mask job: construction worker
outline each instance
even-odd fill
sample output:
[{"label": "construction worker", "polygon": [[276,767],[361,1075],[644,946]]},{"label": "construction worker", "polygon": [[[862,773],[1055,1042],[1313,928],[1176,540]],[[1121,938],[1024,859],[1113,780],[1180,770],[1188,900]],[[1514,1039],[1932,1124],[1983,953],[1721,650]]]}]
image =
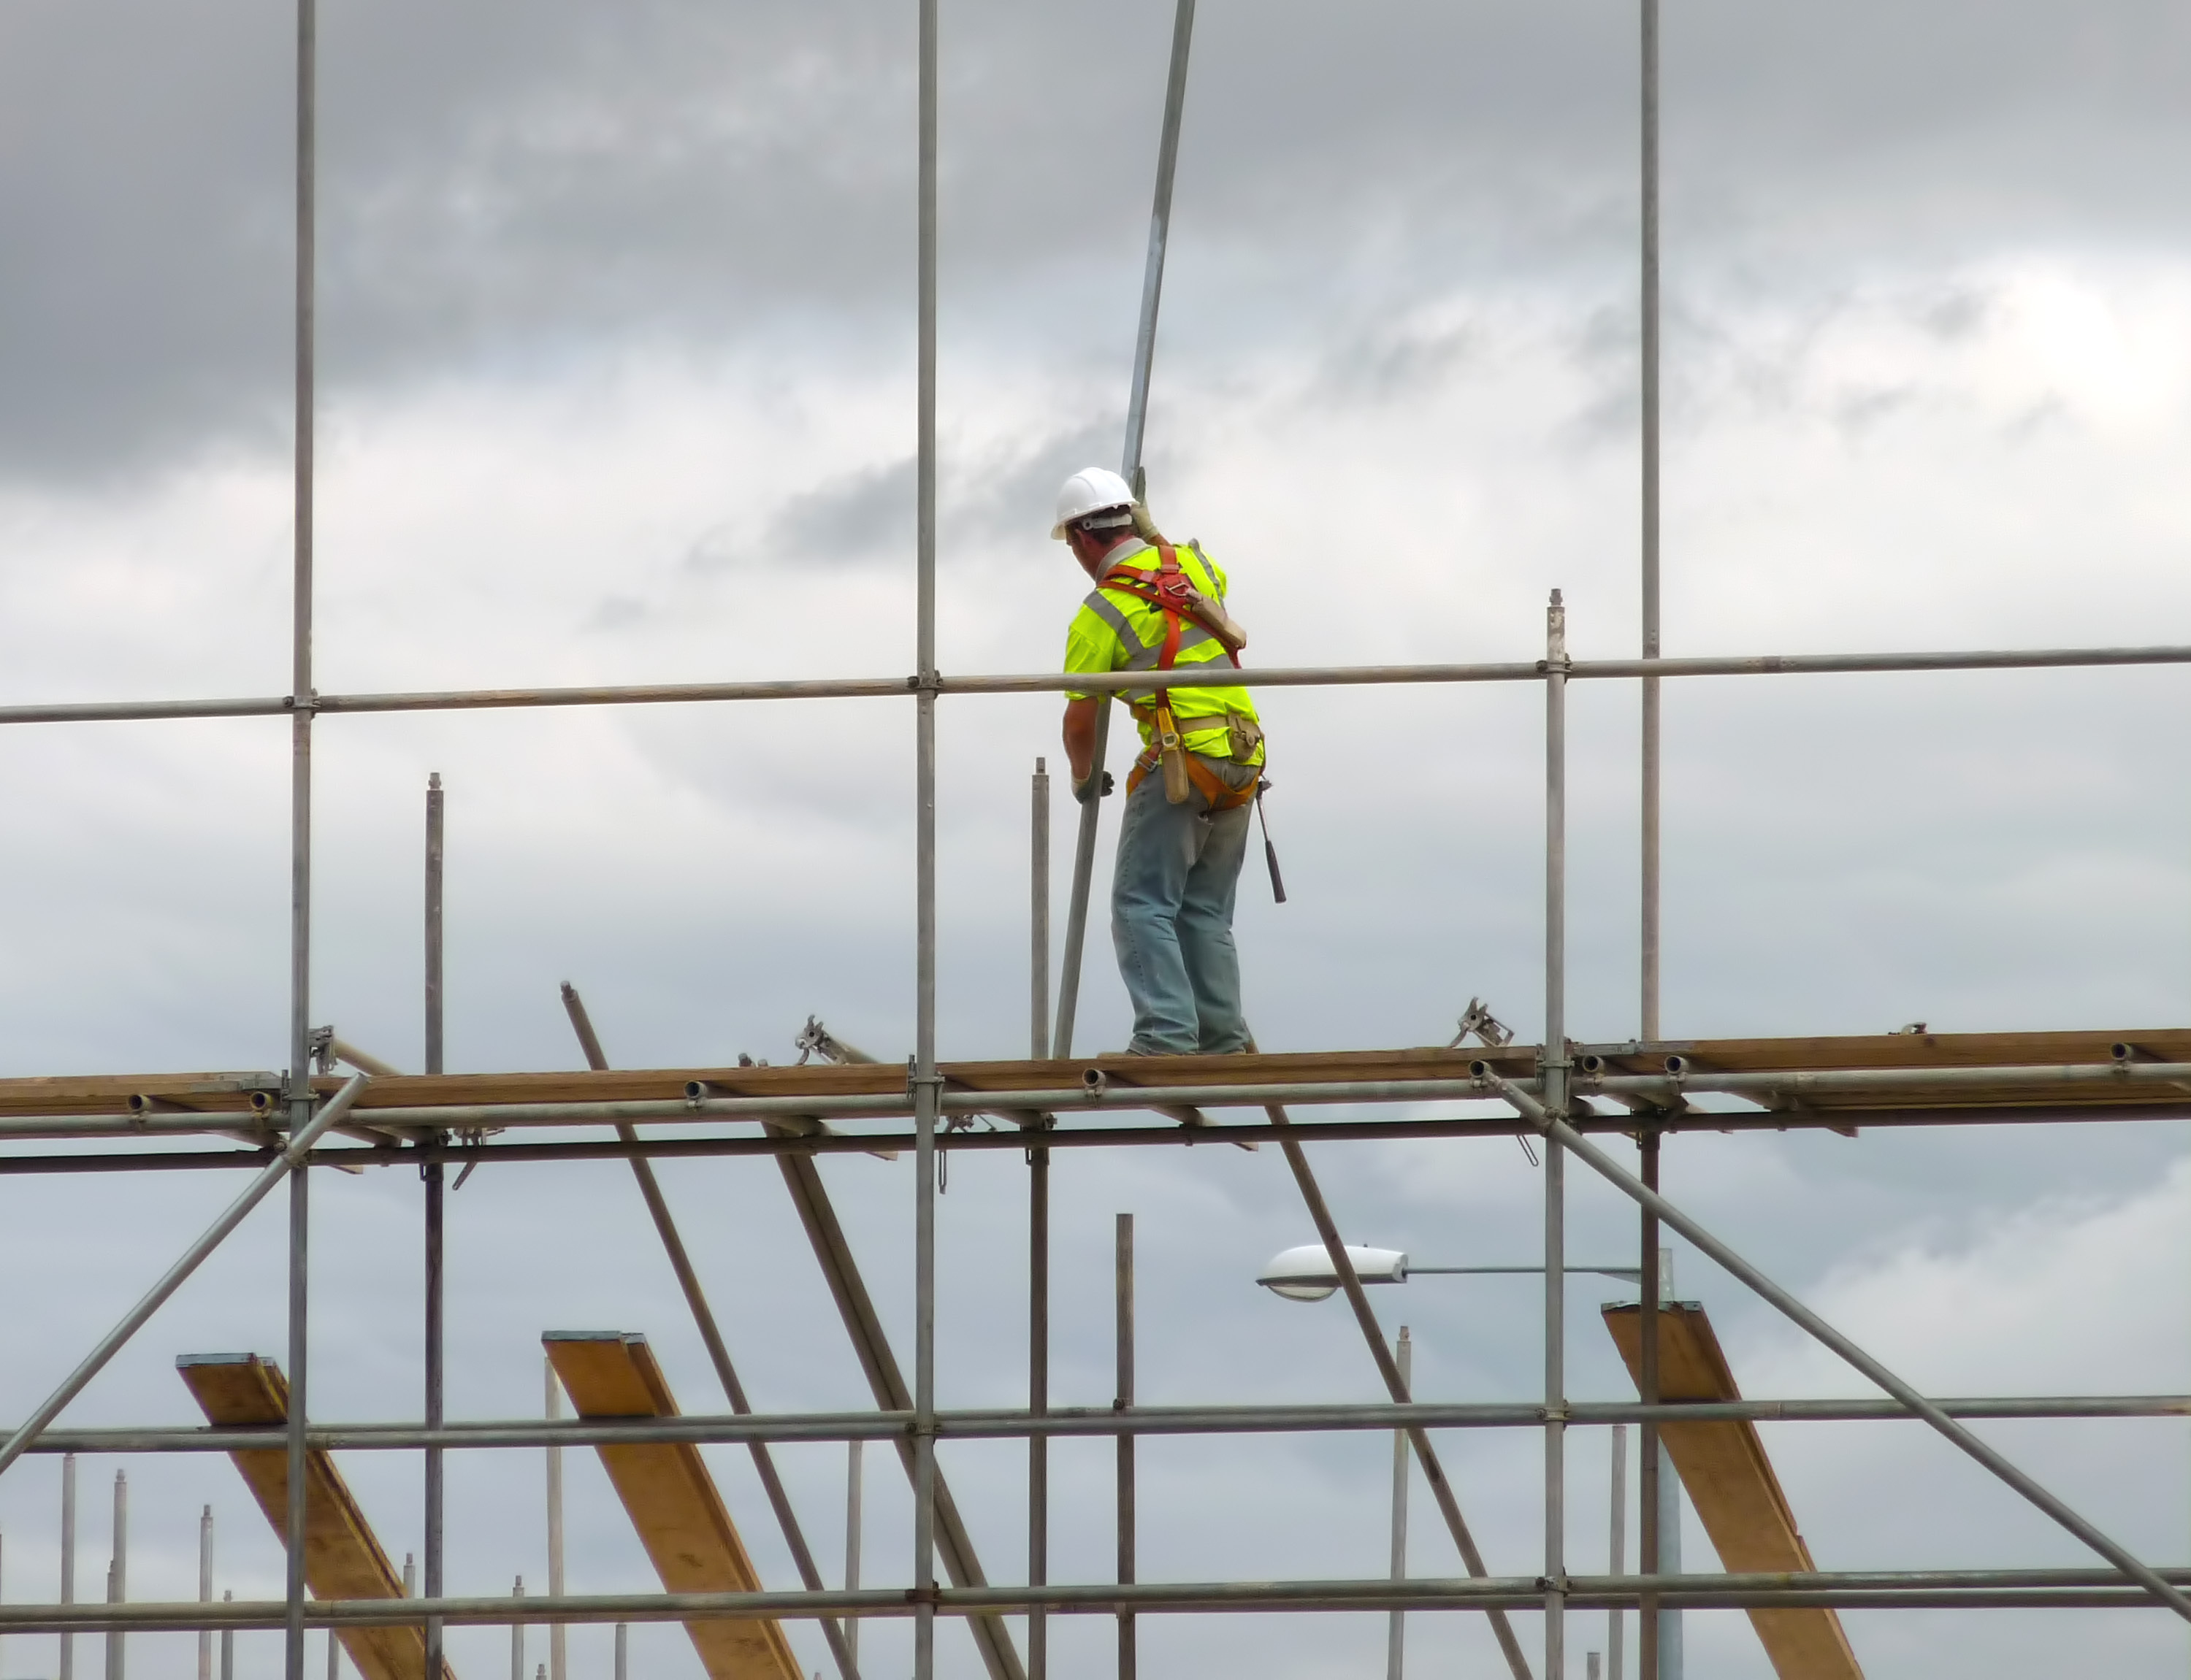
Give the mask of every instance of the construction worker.
[{"label": "construction worker", "polygon": [[[1219,1053],[1243,1050],[1249,1044],[1232,923],[1236,893],[1265,756],[1261,726],[1245,687],[1166,685],[1163,673],[1237,662],[1246,636],[1225,612],[1226,578],[1192,542],[1177,548],[1161,536],[1120,474],[1093,467],[1074,474],[1061,488],[1053,531],[1096,585],[1069,625],[1064,668],[1067,673],[1150,672],[1151,686],[1121,691],[1139,729],[1143,748],[1130,771],[1114,871],[1112,934],[1135,1019],[1129,1054]],[[1063,733],[1076,797],[1084,803],[1112,791],[1111,776],[1092,776],[1098,710],[1109,695],[1067,691]]]}]

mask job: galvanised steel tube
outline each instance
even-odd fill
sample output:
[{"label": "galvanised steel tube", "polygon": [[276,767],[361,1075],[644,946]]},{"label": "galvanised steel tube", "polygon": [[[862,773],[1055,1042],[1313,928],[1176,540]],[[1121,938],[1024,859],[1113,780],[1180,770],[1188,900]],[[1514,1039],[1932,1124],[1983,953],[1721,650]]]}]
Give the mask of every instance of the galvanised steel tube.
[{"label": "galvanised steel tube", "polygon": [[[1038,1417],[1048,1410],[1049,1399],[1050,1260],[1050,1155],[1039,1143],[1028,1149],[1028,1410]],[[1050,781],[1044,759],[1039,758],[1032,788],[1030,1055],[1036,1059],[1046,1058],[1049,1046],[1050,900]],[[1048,1436],[1032,1433],[1028,1439],[1027,1579],[1037,1586],[1047,1581],[1049,1523]],[[1026,1664],[1027,1680],[1047,1680],[1047,1626],[1039,1607],[1029,1609]]]},{"label": "galvanised steel tube", "polygon": [[936,1059],[936,588],[937,224],[939,72],[938,0],[918,0],[918,71],[916,508],[916,1049],[910,1074],[917,1137],[915,1189],[913,1579],[916,1604],[913,1638],[913,1680],[934,1680],[936,1463],[933,1426],[936,1397],[936,1144],[942,1083]]},{"label": "galvanised steel tube", "polygon": [[[322,695],[311,706],[319,715],[646,704],[682,704],[824,698],[901,698],[922,693],[965,695],[1121,690],[1145,680],[1130,673],[1036,673],[933,677],[927,686],[916,676]],[[2191,663],[2191,646],[2155,645],[2082,649],[1733,656],[1573,661],[1565,674],[1568,680],[2129,667]],[[1534,681],[1545,674],[1539,661],[1180,670],[1169,675],[1172,687],[1222,686],[1300,687]],[[288,696],[252,696],[176,701],[61,702],[0,707],[0,724],[132,721],[287,715],[296,708]]]},{"label": "galvanised steel tube", "polygon": [[[1642,659],[1655,664],[1661,651],[1660,348],[1659,0],[1640,0],[1640,217],[1641,576]],[[1661,745],[1662,693],[1660,676],[1649,673],[1641,681],[1640,799],[1640,1036],[1647,1042],[1659,1037]],[[1617,1647],[1613,1648],[1612,1680],[1619,1680]]]},{"label": "galvanised steel tube", "polygon": [[1076,1029],[1078,992],[1084,964],[1088,908],[1092,885],[1101,803],[1099,791],[1105,769],[1111,707],[1107,704],[1097,710],[1088,797],[1080,801],[1065,935],[1059,976],[1056,1025],[1052,1053],[1060,1059],[1070,1056]]},{"label": "galvanised steel tube", "polygon": [[[1853,1605],[1869,1608],[2131,1608],[2150,1604],[2150,1595],[2110,1571],[2034,1569],[1758,1575],[1569,1577],[1571,1606],[1580,1609],[1631,1606],[1646,1590],[1687,1608]],[[1054,1614],[1197,1614],[1294,1610],[1477,1612],[1541,1607],[1541,1584],[1533,1577],[1075,1585],[940,1589],[935,1609],[947,1615],[1006,1613],[1039,1602]],[[430,1616],[468,1626],[677,1620],[720,1618],[901,1617],[915,1613],[913,1597],[903,1589],[856,1591],[646,1594],[310,1601],[307,1626],[340,1627],[416,1625]],[[18,1632],[175,1631],[281,1626],[281,1601],[120,1604],[0,1604],[0,1629]],[[2161,1571],[2174,1581],[2191,1586],[2191,1569]]]},{"label": "galvanised steel tube", "polygon": [[[2191,1063],[2122,1062],[2044,1065],[1739,1072],[1685,1071],[1677,1075],[1574,1074],[1578,1093],[1675,1097],[1685,1093],[1821,1094],[1891,1091],[2191,1083]],[[1474,1076],[1368,1081],[1318,1081],[1204,1086],[1080,1087],[996,1092],[946,1091],[937,1104],[942,1113],[1144,1111],[1167,1107],[1229,1108],[1482,1099],[1487,1088]],[[672,1122],[793,1115],[825,1119],[899,1118],[913,1109],[909,1097],[895,1094],[667,1098],[593,1102],[388,1106],[366,1111],[374,1126],[452,1130],[485,1126],[596,1125],[616,1121]],[[252,1121],[253,1115],[211,1114],[24,1116],[0,1119],[0,1138],[112,1135],[225,1135]],[[1668,1116],[1665,1128],[1875,1125],[1882,1119],[1865,1110],[1824,1114],[1763,1109]],[[770,1146],[793,1150],[872,1148],[873,1139],[788,1138]],[[2169,1118],[2160,1105],[2125,1104],[2120,1114],[2079,1110],[2079,1118]],[[1580,1129],[1630,1130],[1630,1115],[1580,1118]],[[2017,1110],[1988,1108],[1960,1117],[2005,1123],[2019,1118]],[[945,1147],[982,1147],[977,1136],[955,1134]],[[1515,1088],[1537,1095],[1537,1081],[1523,1080]],[[1943,1110],[1936,1124],[1956,1117]]]},{"label": "galvanised steel tube", "polygon": [[[427,1075],[440,1075],[445,1069],[444,955],[445,797],[438,773],[431,773],[426,797],[424,927],[424,1064]],[[424,1195],[424,1419],[430,1428],[438,1428],[444,1421],[445,1373],[445,1274],[446,1168],[439,1160],[421,1166]],[[445,1588],[445,1466],[441,1447],[428,1446],[423,1457],[424,1596],[439,1598]],[[432,1680],[441,1680],[443,1671],[444,1636],[440,1621],[429,1620],[424,1628],[424,1672]]]},{"label": "galvanised steel tube", "polygon": [[307,1159],[313,1142],[343,1118],[370,1081],[370,1076],[356,1073],[298,1133],[291,1143],[230,1206],[16,1431],[0,1449],[0,1473],[4,1473],[37,1439],[60,1413],[275,1187]]},{"label": "galvanised steel tube", "polygon": [[[752,1409],[718,1322],[650,1162],[635,1155],[629,1162],[638,1189],[728,1402],[739,1417],[751,1416]],[[748,1440],[751,1461],[804,1586],[810,1591],[822,1590],[822,1578],[775,1461],[765,1444],[756,1437]],[[559,992],[588,1067],[606,1071],[611,1066],[586,1007],[574,985],[566,980]],[[842,1680],[859,1680],[853,1637],[835,1618],[823,1618],[820,1626]],[[636,1142],[636,1135],[627,1124],[618,1127],[622,1141]],[[428,1676],[438,1673],[430,1664]]]},{"label": "galvanised steel tube", "polygon": [[309,1486],[307,1444],[309,1350],[309,1166],[306,1163],[291,1172],[287,1264],[287,1371],[285,1489],[286,1621],[285,1656],[289,1680],[302,1680],[308,1496]]},{"label": "galvanised steel tube", "polygon": [[[811,1156],[904,1149],[914,1143],[911,1134],[866,1132],[801,1138],[720,1137],[494,1145],[444,1145],[408,1149],[344,1149],[314,1151],[312,1164],[354,1167],[413,1164],[423,1161],[523,1162],[733,1157],[749,1155]],[[230,1170],[263,1166],[270,1156],[263,1150],[195,1150],[86,1155],[0,1155],[0,1177],[92,1172]],[[1278,1134],[1268,1126],[1234,1125],[1195,1128],[1111,1127],[1043,1132],[1043,1148],[1192,1147],[1274,1140]],[[1305,1142],[1515,1136],[1525,1127],[1473,1118],[1314,1123],[1298,1127]],[[1970,1112],[1947,1110],[1894,1114],[1811,1117],[1807,1127],[1840,1127],[1859,1119],[1864,1126],[1981,1124]],[[2126,1112],[2086,1111],[2016,1116],[2020,1121],[2158,1121],[2191,1118],[2191,1104],[2130,1107]],[[1018,1133],[955,1132],[938,1135],[938,1150],[976,1151],[1029,1149],[1028,1139]],[[1793,1130],[1768,1115],[1738,1126],[1707,1123],[1740,1117],[1698,1111],[1687,1117],[1693,1123],[1660,1130]],[[1608,1115],[1576,1124],[1581,1132],[1626,1134],[1634,1122]]]},{"label": "galvanised steel tube", "polygon": [[[1471,1076],[1358,1082],[1312,1081],[1218,1085],[1070,1087],[1003,1092],[943,1091],[936,1104],[942,1113],[1143,1111],[1163,1106],[1266,1107],[1274,1102],[1311,1104],[1388,1101],[1482,1100],[1487,1093]],[[481,1126],[595,1124],[618,1121],[656,1122],[789,1115],[822,1119],[905,1116],[915,1105],[910,1095],[895,1093],[839,1096],[736,1097],[530,1104],[392,1106],[369,1110],[375,1125],[435,1127],[448,1129]]]},{"label": "galvanised steel tube", "polygon": [[[1660,1234],[1656,1217],[1648,1206],[1639,1209],[1640,1270],[1638,1394],[1647,1410],[1639,1431],[1639,1569],[1646,1576],[1656,1576],[1662,1565],[1661,1523],[1666,1510],[1660,1482],[1668,1467],[1659,1428],[1660,1392],[1660,1328],[1659,1317],[1662,1290]],[[1638,1601],[1639,1672],[1642,1680],[1660,1680],[1659,1672],[1666,1643],[1658,1598],[1648,1596]],[[1655,1191],[1659,1181],[1661,1138],[1656,1127],[1647,1126],[1639,1130],[1637,1139],[1643,1183]]]},{"label": "galvanised steel tube", "polygon": [[[936,1431],[941,1439],[1100,1438],[1118,1433],[1153,1436],[1540,1427],[1547,1410],[1539,1403],[1433,1403],[1141,1407],[1124,1418],[1106,1407],[1039,1410],[938,1410]],[[828,1442],[895,1439],[911,1433],[910,1410],[848,1413],[687,1415],[671,1419],[515,1420],[452,1423],[439,1429],[395,1423],[325,1424],[308,1427],[308,1445],[330,1450],[495,1450],[647,1443]],[[1568,1403],[1564,1418],[1569,1427],[1602,1427],[1642,1422],[1915,1422],[1898,1401],[1853,1399]],[[47,1430],[26,1450],[32,1454],[214,1452],[261,1450],[284,1439],[279,1425],[255,1428],[151,1427]],[[2191,1417],[2191,1395],[1940,1399],[1934,1403],[1949,1416],[1990,1421]]]},{"label": "galvanised steel tube", "polygon": [[[1549,1680],[1565,1680],[1564,1509],[1564,1155],[1556,1138],[1547,1138],[1544,1169],[1544,1670]],[[1568,1061],[1565,1030],[1566,794],[1566,620],[1561,590],[1552,590],[1548,610],[1545,697],[1545,915],[1544,939],[1545,1031],[1538,1070],[1545,1102],[1555,1115],[1566,1112]]]},{"label": "galvanised steel tube", "polygon": [[1159,141],[1158,163],[1122,457],[1122,477],[1141,495],[1143,444],[1192,41],[1196,0],[1177,0]]},{"label": "galvanised steel tube", "polygon": [[2186,1620],[2191,1620],[2191,1598],[1925,1397],[1656,1192],[1642,1184],[1525,1093],[1494,1076],[1491,1081],[1550,1137],[1560,1138],[1601,1176],[1685,1236],[1710,1257],[1926,1422],[2079,1540],[2111,1563]]},{"label": "galvanised steel tube", "polygon": [[[2191,1064],[2123,1061],[2096,1064],[1952,1068],[1894,1068],[1726,1072],[1684,1070],[1677,1074],[1585,1076],[1579,1086],[1585,1093],[1675,1097],[1691,1092],[1734,1094],[1761,1092],[1800,1096],[1813,1093],[1860,1093],[1868,1091],[1914,1089],[1952,1091],[1955,1089],[2160,1083],[2174,1086],[2191,1079]],[[1843,1116],[1844,1123],[1863,1123],[1861,1110]]]},{"label": "galvanised steel tube", "polygon": [[[291,830],[290,1019],[287,1097],[293,1138],[306,1133],[313,1107],[309,1055],[311,860],[316,399],[316,0],[297,0],[295,200],[293,633]],[[285,1672],[287,1680],[304,1680],[306,1515],[304,1427],[307,1408],[306,1332],[309,1163],[299,1161],[291,1174],[288,1326]]]}]

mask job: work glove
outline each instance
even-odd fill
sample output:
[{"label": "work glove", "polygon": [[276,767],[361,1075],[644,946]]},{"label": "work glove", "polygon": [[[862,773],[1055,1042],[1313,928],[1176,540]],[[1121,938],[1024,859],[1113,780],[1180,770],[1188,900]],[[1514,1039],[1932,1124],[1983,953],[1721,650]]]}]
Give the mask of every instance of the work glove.
[{"label": "work glove", "polygon": [[1073,797],[1084,805],[1100,797],[1108,797],[1114,790],[1113,778],[1109,771],[1104,770],[1084,780],[1076,781],[1073,786]]},{"label": "work glove", "polygon": [[1152,544],[1161,544],[1164,540],[1145,503],[1136,502],[1131,505],[1130,512],[1136,533],[1142,540]]}]

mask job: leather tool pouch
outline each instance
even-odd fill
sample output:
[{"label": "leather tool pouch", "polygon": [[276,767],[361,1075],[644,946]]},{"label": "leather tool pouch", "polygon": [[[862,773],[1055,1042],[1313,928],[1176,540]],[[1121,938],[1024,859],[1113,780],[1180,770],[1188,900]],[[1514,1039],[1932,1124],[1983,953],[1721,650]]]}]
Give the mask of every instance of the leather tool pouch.
[{"label": "leather tool pouch", "polygon": [[1264,734],[1259,722],[1239,713],[1230,713],[1227,717],[1228,742],[1230,756],[1233,762],[1244,763],[1251,761],[1256,750],[1263,742]]}]

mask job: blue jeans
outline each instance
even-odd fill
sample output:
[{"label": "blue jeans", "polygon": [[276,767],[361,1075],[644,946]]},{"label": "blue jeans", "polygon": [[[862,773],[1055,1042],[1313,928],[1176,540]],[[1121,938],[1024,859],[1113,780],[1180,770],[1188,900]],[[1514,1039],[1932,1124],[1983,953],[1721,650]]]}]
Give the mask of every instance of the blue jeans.
[{"label": "blue jeans", "polygon": [[[1113,933],[1119,968],[1135,1013],[1130,1052],[1142,1054],[1217,1053],[1243,1051],[1249,1040],[1242,1007],[1238,962],[1232,928],[1238,881],[1246,851],[1251,814],[1247,805],[1214,813],[1198,788],[1181,805],[1166,802],[1161,774],[1151,772],[1127,800],[1118,848],[1113,886]],[[1204,759],[1223,779],[1238,786],[1258,772],[1223,761]]]}]

